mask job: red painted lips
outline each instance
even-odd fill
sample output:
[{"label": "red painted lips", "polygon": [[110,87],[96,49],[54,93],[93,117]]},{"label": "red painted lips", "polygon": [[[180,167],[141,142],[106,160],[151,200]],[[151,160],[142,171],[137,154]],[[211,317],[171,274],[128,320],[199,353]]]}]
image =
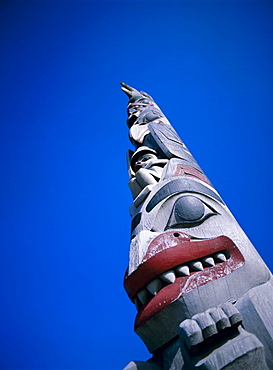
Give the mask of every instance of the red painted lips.
[{"label": "red painted lips", "polygon": [[134,272],[128,276],[125,275],[124,286],[131,300],[133,300],[137,293],[144,288],[151,281],[164,272],[172,269],[177,266],[201,259],[208,256],[212,256],[221,251],[225,251],[225,254],[229,257],[226,262],[223,262],[211,267],[207,267],[202,271],[191,272],[189,276],[177,277],[173,283],[164,287],[141,308],[137,315],[135,323],[135,329],[142,325],[172,302],[198,286],[205,284],[211,281],[229,274],[240,267],[244,265],[244,259],[242,255],[231,239],[225,236],[220,236],[215,238],[202,240],[194,240],[184,233],[175,231],[168,231],[156,237],[150,244],[142,262]]}]

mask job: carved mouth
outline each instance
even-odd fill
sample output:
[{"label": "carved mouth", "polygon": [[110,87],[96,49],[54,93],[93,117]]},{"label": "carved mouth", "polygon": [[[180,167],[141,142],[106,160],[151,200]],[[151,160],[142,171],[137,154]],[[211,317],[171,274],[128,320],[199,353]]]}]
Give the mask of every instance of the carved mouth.
[{"label": "carved mouth", "polygon": [[148,249],[149,253],[144,257],[143,261],[133,273],[125,277],[124,286],[130,298],[135,304],[139,312],[138,312],[135,323],[135,329],[142,325],[152,317],[158,313],[172,302],[192,290],[211,281],[227,275],[244,265],[244,258],[232,240],[225,236],[220,236],[216,238],[201,240],[192,239],[187,235],[181,232],[170,231],[156,237],[151,243]]}]

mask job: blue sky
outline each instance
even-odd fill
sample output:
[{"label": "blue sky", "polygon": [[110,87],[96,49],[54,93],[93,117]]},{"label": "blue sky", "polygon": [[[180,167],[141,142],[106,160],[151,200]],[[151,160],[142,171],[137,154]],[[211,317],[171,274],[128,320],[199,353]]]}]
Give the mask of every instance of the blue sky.
[{"label": "blue sky", "polygon": [[272,271],[271,226],[272,186],[273,10],[273,1],[67,1],[63,0],[9,1],[2,0],[0,4],[1,90],[1,190],[0,329],[0,369],[30,369],[119,370],[133,359],[146,360],[150,355],[133,330],[135,310],[123,289],[123,275],[128,263],[131,195],[128,186],[125,152],[130,148],[126,123],[127,98],[118,85],[120,80],[152,95],[223,198]]}]

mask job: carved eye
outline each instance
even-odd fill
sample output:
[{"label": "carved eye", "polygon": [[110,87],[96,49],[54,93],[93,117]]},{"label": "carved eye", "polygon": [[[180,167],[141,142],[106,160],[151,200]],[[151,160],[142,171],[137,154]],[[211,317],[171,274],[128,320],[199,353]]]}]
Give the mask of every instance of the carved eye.
[{"label": "carved eye", "polygon": [[190,195],[186,195],[179,198],[175,203],[173,209],[172,214],[168,223],[168,228],[187,227],[193,227],[200,224],[205,220],[213,215],[216,215],[217,213],[214,209],[206,204],[198,198],[194,196]]},{"label": "carved eye", "polygon": [[150,104],[151,102],[147,99],[145,98],[140,100],[141,104]]},{"label": "carved eye", "polygon": [[152,154],[146,154],[144,155],[138,159],[138,162],[145,162],[153,158],[156,159],[156,156]]}]

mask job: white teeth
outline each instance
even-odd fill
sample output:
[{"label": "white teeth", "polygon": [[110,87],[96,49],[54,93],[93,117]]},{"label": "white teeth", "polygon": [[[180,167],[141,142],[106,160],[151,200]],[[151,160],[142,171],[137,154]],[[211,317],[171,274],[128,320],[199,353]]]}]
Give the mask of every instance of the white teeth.
[{"label": "white teeth", "polygon": [[163,286],[162,282],[158,279],[156,278],[147,285],[147,289],[152,295],[156,295],[157,293]]},{"label": "white teeth", "polygon": [[133,300],[137,310],[139,310],[140,306],[141,308],[141,303],[139,301],[137,297],[135,297],[134,300]]},{"label": "white teeth", "polygon": [[170,270],[171,271],[164,272],[164,273],[160,275],[160,278],[164,281],[168,283],[173,283],[175,281],[176,277],[174,271]]},{"label": "white teeth", "polygon": [[212,257],[206,257],[208,258],[204,258],[203,261],[204,265],[209,266],[213,266],[215,265],[214,260]]},{"label": "white teeth", "polygon": [[224,254],[222,253],[217,253],[215,256],[216,259],[222,262],[225,262],[226,260],[226,258]]},{"label": "white teeth", "polygon": [[175,272],[180,276],[190,276],[190,268],[195,271],[203,271],[204,267],[202,266],[209,267],[215,266],[215,263],[219,263],[226,262],[227,259],[224,253],[217,253],[212,257],[208,257],[202,258],[202,262],[200,261],[188,262],[188,265],[181,265],[175,268],[175,270],[169,270],[163,273],[157,278],[153,280],[147,285],[145,289],[141,290],[137,295],[134,300],[137,310],[143,305],[147,303],[151,297],[149,293],[151,293],[154,297],[166,284],[163,283],[174,283],[176,278]]},{"label": "white teeth", "polygon": [[138,293],[137,296],[139,300],[142,304],[145,304],[148,300],[148,293],[146,289],[144,289]]},{"label": "white teeth", "polygon": [[177,268],[176,267],[176,271],[180,274],[184,276],[188,276],[190,275],[190,271],[188,266],[184,265],[181,266]]},{"label": "white teeth", "polygon": [[191,262],[190,265],[194,270],[201,271],[203,270],[203,266],[201,262],[199,261],[194,261],[196,262]]}]

